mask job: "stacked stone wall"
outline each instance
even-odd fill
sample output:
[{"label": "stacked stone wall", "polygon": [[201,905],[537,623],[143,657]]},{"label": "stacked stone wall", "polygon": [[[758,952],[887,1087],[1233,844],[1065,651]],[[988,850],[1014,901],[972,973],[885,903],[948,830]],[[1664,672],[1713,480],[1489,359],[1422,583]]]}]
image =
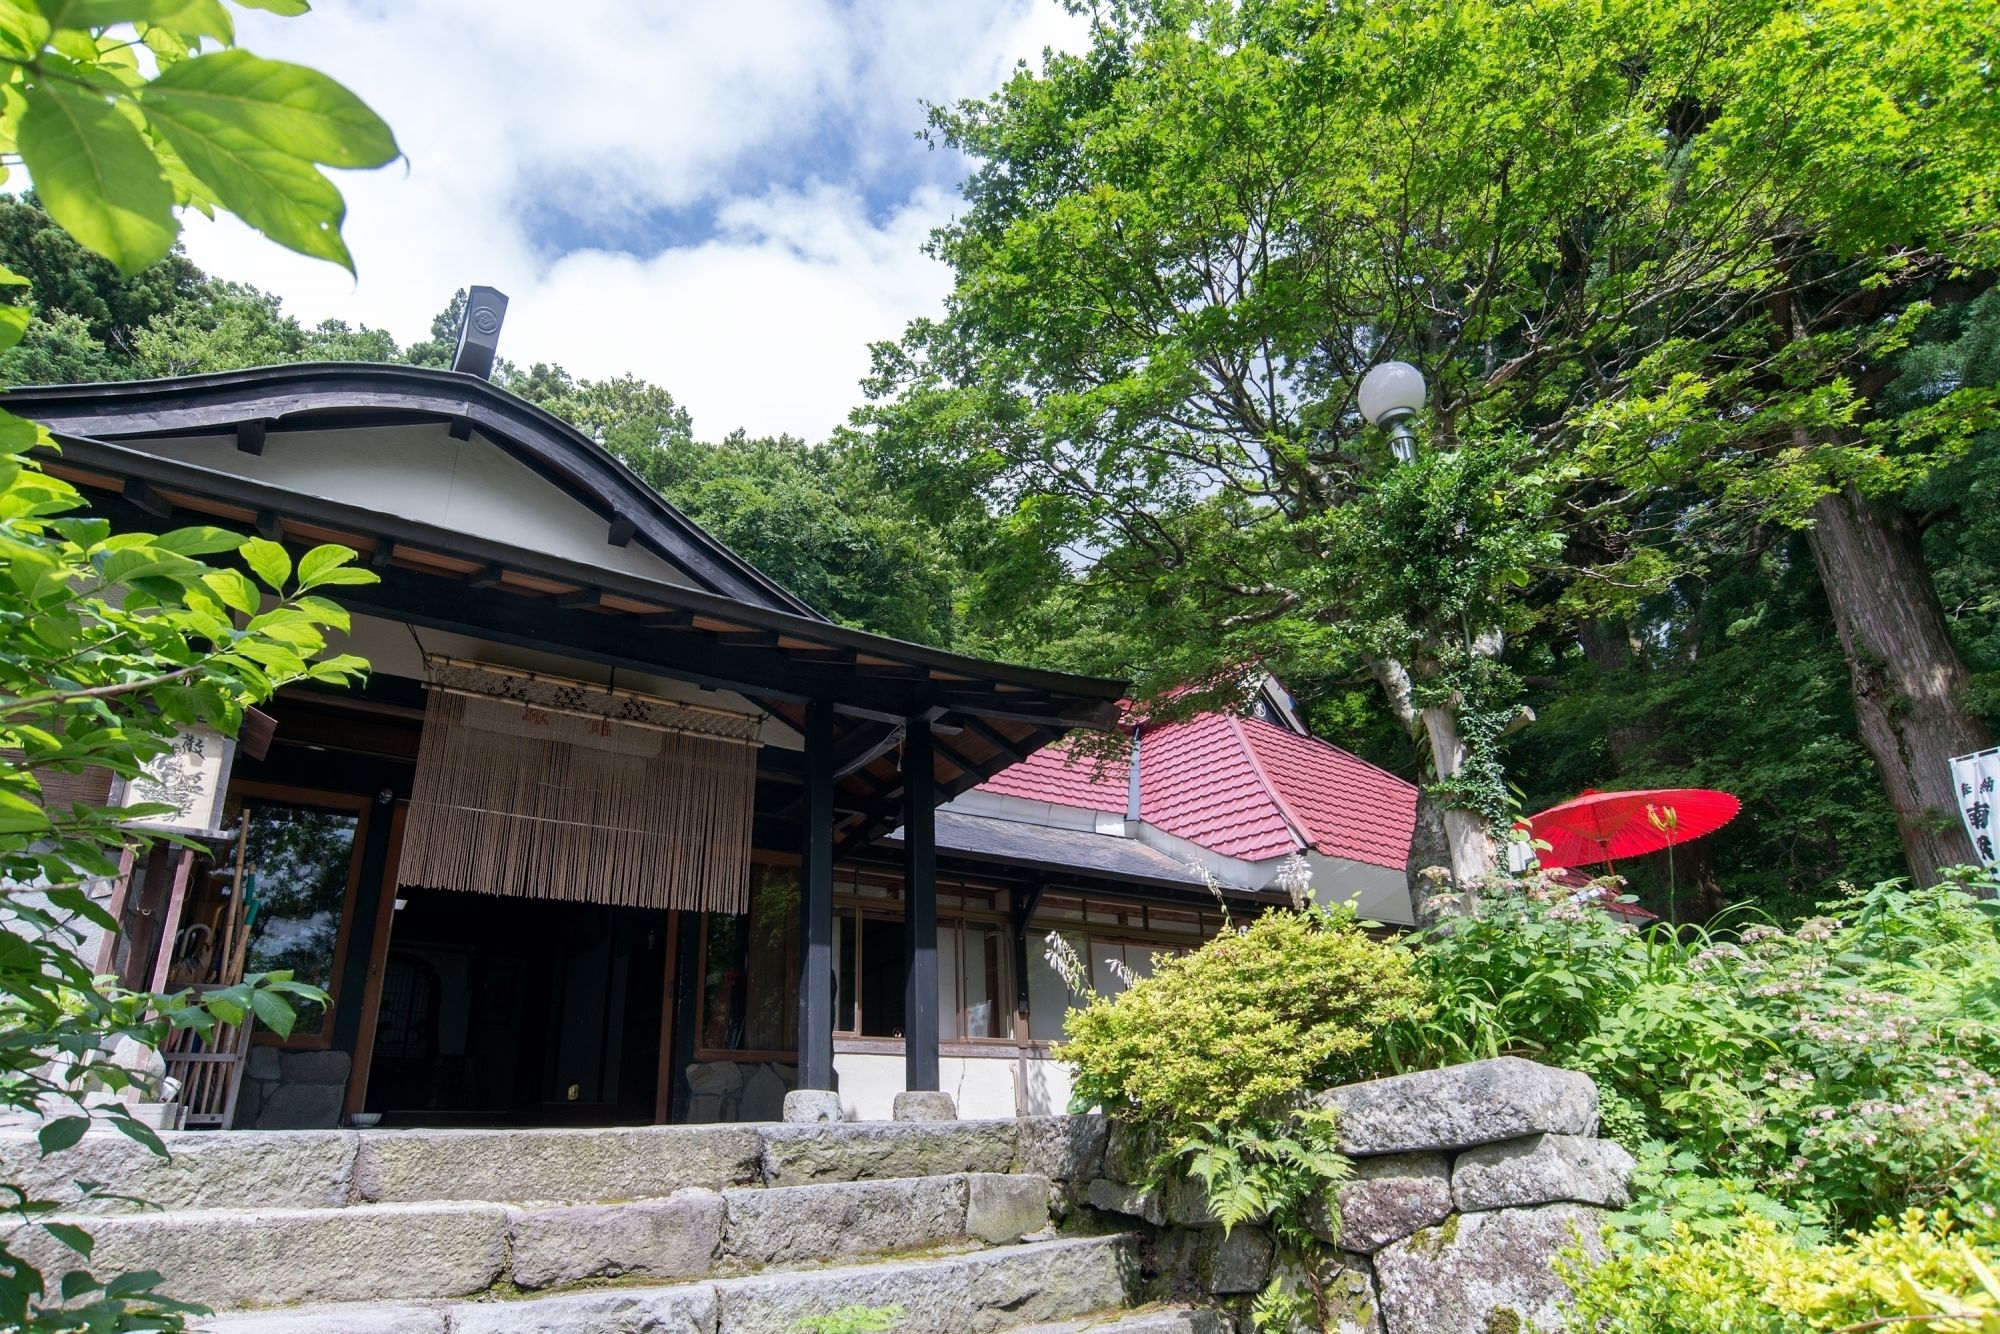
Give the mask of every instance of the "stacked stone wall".
[{"label": "stacked stone wall", "polygon": [[[1337,1110],[1340,1147],[1354,1162],[1353,1177],[1335,1191],[1334,1210],[1319,1202],[1315,1230],[1334,1252],[1340,1329],[1358,1334],[1502,1334],[1559,1328],[1566,1289],[1551,1261],[1567,1247],[1598,1248],[1606,1211],[1626,1205],[1633,1158],[1615,1142],[1599,1139],[1596,1091],[1588,1077],[1515,1058],[1501,1058],[1331,1089],[1316,1100]],[[1208,1211],[1199,1183],[1152,1184],[1150,1170],[1159,1147],[1123,1126],[1074,1117],[1067,1131],[1043,1131],[1044,1139],[1064,1138],[1068,1153],[1035,1155],[1024,1134],[1023,1163],[1060,1180],[1058,1205],[1076,1215],[1147,1224],[1157,1280],[1174,1295],[1200,1294],[1242,1306],[1277,1273],[1276,1247],[1266,1228],[1248,1223],[1225,1231]]]}]

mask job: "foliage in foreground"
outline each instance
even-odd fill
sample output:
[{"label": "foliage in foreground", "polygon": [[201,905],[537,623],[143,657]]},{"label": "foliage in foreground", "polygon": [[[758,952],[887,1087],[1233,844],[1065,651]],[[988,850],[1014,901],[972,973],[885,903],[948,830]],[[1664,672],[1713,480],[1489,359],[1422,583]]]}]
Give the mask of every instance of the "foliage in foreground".
[{"label": "foliage in foreground", "polygon": [[1666,1247],[1619,1246],[1603,1264],[1566,1266],[1577,1299],[1567,1324],[1577,1334],[1808,1334],[1832,1330],[1904,1329],[1945,1334],[1981,1334],[2000,1329],[1999,1229],[1961,1226],[1952,1216],[1912,1210],[1834,1244],[1814,1244],[1766,1217],[1744,1216],[1725,1237],[1700,1236],[1681,1224]]},{"label": "foliage in foreground", "polygon": [[1200,1185],[1209,1208],[1226,1229],[1251,1220],[1268,1223],[1287,1273],[1298,1275],[1301,1291],[1276,1280],[1252,1313],[1257,1329],[1290,1329],[1307,1309],[1323,1320],[1330,1300],[1331,1248],[1314,1228],[1338,1231],[1333,1189],[1349,1175],[1330,1110],[1304,1105],[1308,1093],[1380,1072],[1378,1033],[1388,1023],[1422,1021],[1422,987],[1407,950],[1369,937],[1349,909],[1314,907],[1292,912],[1274,911],[1226,930],[1189,955],[1153,958],[1153,972],[1111,998],[1097,996],[1068,1016],[1058,1055],[1073,1067],[1073,1108],[1099,1107],[1134,1126],[1161,1150],[1149,1167],[1160,1186],[1174,1175]]},{"label": "foliage in foreground", "polygon": [[[289,1033],[295,997],[324,1003],[325,994],[276,972],[202,995],[131,992],[92,975],[77,954],[90,928],[118,930],[90,890],[117,871],[121,852],[143,857],[150,840],[126,821],[168,813],[166,806],[55,805],[40,780],[89,769],[129,778],[168,750],[178,727],[200,723],[234,735],[246,709],[294,679],[344,683],[366,668],[358,658],[326,655],[326,631],[347,629],[347,615],[313,589],[374,581],[345,548],[319,547],[294,562],[282,545],[202,527],[157,534],[113,534],[102,520],[79,517],[80,497],[27,453],[52,442],[36,425],[0,411],[0,785],[0,1110],[36,1117],[44,1156],[72,1148],[99,1119],[164,1156],[163,1142],[132,1115],[121,1094],[161,1095],[142,1075],[110,1059],[119,1044],[158,1049],[171,1030],[258,1021]],[[235,50],[232,13],[220,2],[67,4],[0,0],[0,154],[29,168],[49,213],[69,236],[131,276],[169,255],[183,207],[230,212],[278,243],[353,268],[341,236],[342,197],[318,168],[380,166],[398,153],[388,128],[353,95],[323,74]],[[194,1307],[159,1295],[160,1274],[92,1275],[90,1235],[17,1186],[0,1183],[0,1208],[76,1253],[79,1267],[49,1276],[0,1243],[0,1328],[28,1331],[177,1330]],[[0,305],[0,354],[17,346],[30,326],[29,305]],[[251,7],[302,14],[295,0],[255,0]],[[204,558],[238,554],[252,577]],[[0,288],[26,287],[31,280],[0,267]]]},{"label": "foliage in foreground", "polygon": [[[347,615],[313,590],[374,580],[344,547],[317,547],[296,564],[279,544],[205,527],[160,534],[112,534],[103,520],[78,517],[79,495],[24,454],[38,432],[10,418],[11,432],[0,447],[0,744],[9,757],[0,776],[0,1107],[45,1118],[38,1136],[45,1155],[69,1148],[99,1119],[163,1155],[162,1142],[119,1100],[141,1077],[105,1059],[121,1038],[157,1050],[171,1030],[241,1023],[251,1014],[281,1034],[292,1027],[294,998],[324,1003],[324,993],[275,972],[197,997],[128,991],[93,975],[78,954],[90,927],[113,932],[120,927],[91,896],[91,885],[116,873],[123,849],[143,858],[146,840],[127,819],[167,813],[166,806],[109,807],[48,802],[41,779],[90,768],[130,778],[169,749],[178,725],[201,723],[233,734],[245,710],[291,680],[345,683],[366,666],[351,656],[324,657],[326,631],[347,629]],[[184,1306],[155,1295],[156,1274],[97,1279],[83,1269],[46,1276],[0,1244],[0,1328],[177,1329]],[[87,1263],[92,1247],[86,1230],[49,1218],[57,1206],[0,1184],[0,1208],[47,1231]],[[203,558],[237,554],[257,579]]]},{"label": "foliage in foreground", "polygon": [[1401,1065],[1429,1066],[1513,1052],[1592,1074],[1603,1098],[1606,1132],[1642,1149],[1634,1205],[1622,1214],[1610,1258],[1594,1267],[1572,1256],[1578,1330],[1772,1332],[1895,1326],[1963,1331],[1994,1327],[1946,1318],[2000,1321],[1990,1274],[2000,1242],[2000,911],[1979,879],[1918,890],[1893,881],[1848,894],[1788,929],[1745,918],[1728,930],[1636,930],[1597,908],[1608,887],[1569,888],[1539,877],[1483,886],[1474,909],[1424,936],[1416,959],[1432,1012],[1386,1030],[1383,1047]]}]

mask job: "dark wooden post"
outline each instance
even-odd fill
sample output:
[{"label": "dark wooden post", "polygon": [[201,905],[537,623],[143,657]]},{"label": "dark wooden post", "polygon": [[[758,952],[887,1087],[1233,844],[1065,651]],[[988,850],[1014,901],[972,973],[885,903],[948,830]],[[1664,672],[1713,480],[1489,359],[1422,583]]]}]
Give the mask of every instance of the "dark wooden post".
[{"label": "dark wooden post", "polygon": [[800,892],[801,907],[798,1006],[799,1088],[827,1091],[833,1090],[834,967],[833,946],[833,789],[832,703],[815,699],[806,706],[804,743],[805,797]]},{"label": "dark wooden post", "polygon": [[913,1092],[939,1090],[939,977],[937,945],[934,747],[928,718],[914,718],[909,724],[903,753],[905,878],[904,898],[906,979],[905,1007],[906,1089]]},{"label": "dark wooden post", "polygon": [[1011,938],[1017,987],[1016,1008],[1016,1038],[1026,1037],[1030,1008],[1030,989],[1027,936],[1047,882],[1038,880],[1029,886],[1014,888],[1011,898]]}]

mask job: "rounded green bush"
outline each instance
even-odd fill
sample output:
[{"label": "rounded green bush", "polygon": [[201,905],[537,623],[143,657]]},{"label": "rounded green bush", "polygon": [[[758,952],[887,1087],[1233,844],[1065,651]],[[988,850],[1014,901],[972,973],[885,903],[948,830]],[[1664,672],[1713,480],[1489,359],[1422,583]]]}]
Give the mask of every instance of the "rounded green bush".
[{"label": "rounded green bush", "polygon": [[1066,1019],[1066,1040],[1055,1053],[1075,1069],[1073,1103],[1156,1124],[1229,1123],[1288,1104],[1307,1092],[1375,1074],[1376,1034],[1384,1025],[1421,1014],[1424,990],[1402,945],[1368,937],[1350,911],[1315,909],[1304,912],[1275,911],[1221,934],[1188,956],[1155,958],[1155,972],[1113,999],[1098,998]]}]

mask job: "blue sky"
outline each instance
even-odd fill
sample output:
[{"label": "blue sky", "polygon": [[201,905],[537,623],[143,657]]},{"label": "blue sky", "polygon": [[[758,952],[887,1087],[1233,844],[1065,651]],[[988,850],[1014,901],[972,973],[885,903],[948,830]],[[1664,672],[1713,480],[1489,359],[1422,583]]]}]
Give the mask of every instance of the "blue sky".
[{"label": "blue sky", "polygon": [[485,281],[512,299],[501,352],[515,361],[554,360],[583,375],[636,373],[665,385],[688,406],[705,437],[737,428],[821,439],[856,402],[868,343],[939,307],[949,276],[919,250],[930,229],[952,216],[964,163],[918,142],[923,102],[980,95],[996,87],[1018,60],[1082,41],[1082,25],[1052,0],[674,0],[566,0],[558,6],[524,0],[326,0],[295,21],[244,14],[240,40],[259,54],[309,63],[348,83],[391,122],[410,161],[377,173],[339,173],[360,278],[284,253],[232,223],[189,219],[187,248],[207,270],[278,292],[301,318],[337,317],[386,327],[406,341],[420,336],[456,287]]}]

